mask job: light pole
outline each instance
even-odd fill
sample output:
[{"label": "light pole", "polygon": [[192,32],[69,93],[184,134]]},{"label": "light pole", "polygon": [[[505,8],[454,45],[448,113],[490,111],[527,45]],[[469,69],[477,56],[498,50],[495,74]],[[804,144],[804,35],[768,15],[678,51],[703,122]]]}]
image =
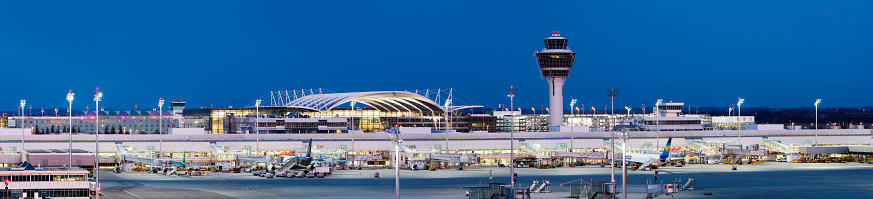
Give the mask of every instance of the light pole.
[{"label": "light pole", "polygon": [[514,98],[517,92],[517,88],[514,88],[514,86],[511,86],[510,89],[507,89],[507,96],[510,97],[511,102],[510,115],[510,164],[509,162],[510,168],[510,176],[511,186],[514,190],[515,187],[514,168],[515,167],[514,162],[514,112],[512,112],[514,108]]},{"label": "light pole", "polygon": [[259,111],[259,106],[262,101],[261,99],[257,99],[256,102],[256,119],[255,124],[256,142],[256,153],[259,153],[259,133],[260,135],[259,128],[259,116],[260,118]]},{"label": "light pole", "polygon": [[[446,153],[449,153],[448,146],[449,139],[448,138],[448,134],[451,126],[451,122],[450,113],[451,112],[450,107],[452,102],[451,93],[448,98],[446,100],[444,104],[445,110],[446,126],[446,130],[444,131],[445,145],[445,149]],[[514,111],[511,108],[510,111]]]},{"label": "light pole", "polygon": [[818,113],[817,108],[821,101],[821,99],[816,99],[815,106],[815,126],[814,124],[815,132],[815,145],[817,145],[817,134],[818,124],[817,119],[818,121],[817,111]]},{"label": "light pole", "polygon": [[352,138],[352,145],[351,150],[354,155],[355,138],[354,133],[355,128],[355,124],[354,122],[355,118],[356,108],[355,110],[356,101],[351,101],[352,113],[351,123],[352,125],[352,134],[351,132]]},{"label": "light pole", "polygon": [[571,113],[572,111],[572,110],[574,106],[577,101],[577,99],[573,99],[571,95],[571,103],[570,101]]},{"label": "light pole", "polygon": [[[21,120],[23,124],[23,122],[24,114],[23,116],[24,110],[24,108],[26,104],[26,100],[22,99],[21,101],[20,99],[20,105],[21,113],[20,115],[22,119],[23,120]],[[20,151],[23,155],[24,153],[24,139],[25,133],[22,129],[21,149]],[[19,126],[21,126],[20,124]]]},{"label": "light pole", "polygon": [[100,185],[99,180],[99,128],[99,114],[101,111],[99,105],[99,100],[100,102],[103,95],[101,91],[100,91],[98,87],[95,91],[94,97],[96,114],[95,113],[95,118],[97,122],[97,130],[95,134],[95,165],[94,169],[96,185],[95,192],[95,196],[99,199],[99,189]]},{"label": "light pole", "polygon": [[625,155],[626,151],[627,140],[629,139],[629,134],[626,128],[622,128],[622,132],[621,137],[623,141],[622,151],[623,149],[622,158],[622,189],[622,199],[626,199],[627,197],[627,177],[628,179],[627,170],[627,165],[626,163],[627,159],[627,155]]},{"label": "light pole", "polygon": [[628,111],[627,115],[628,114],[629,117],[630,115],[630,111],[633,109],[629,106],[627,106],[624,108]]},{"label": "light pole", "polygon": [[[70,159],[69,166],[72,167],[72,125],[73,127],[72,120],[72,115],[71,106],[73,99],[74,101],[74,96],[75,94],[70,90],[66,97],[69,103],[69,126],[70,124],[69,132],[70,136],[69,134],[69,159]],[[56,111],[57,113],[57,108]]]},{"label": "light pole", "polygon": [[[734,122],[732,121],[734,120],[730,119],[732,116],[732,111],[734,108],[734,104],[732,104],[729,108],[729,119],[731,122],[729,122],[729,125],[732,123]],[[732,128],[732,126],[729,126],[730,127],[728,128]]]},{"label": "light pole", "polygon": [[[614,160],[615,150],[614,152],[615,147],[614,138],[615,138],[614,125],[613,126],[614,121],[610,121],[611,137],[611,143],[613,150],[613,155],[611,163],[610,161],[611,168],[611,172],[612,182],[615,183],[615,178],[614,180],[615,174]],[[611,119],[614,120],[614,98],[619,90],[619,89],[615,88],[611,88],[606,90],[608,95],[611,99],[612,110]]]},{"label": "light pole", "polygon": [[21,101],[20,99],[20,112],[19,110],[21,118],[24,118],[24,108],[26,104],[26,100],[22,99]]},{"label": "light pole", "polygon": [[395,127],[387,130],[390,134],[393,142],[395,146],[394,152],[394,156],[395,176],[395,184],[396,198],[399,199],[400,197],[399,193],[400,189],[399,178],[399,168],[400,164],[399,151],[399,146],[403,141],[401,137],[400,136],[400,132],[399,128]]},{"label": "light pole", "polygon": [[[572,152],[573,150],[573,142],[574,136],[573,138],[574,130],[576,125],[573,125],[569,128],[571,128],[571,132],[570,139],[571,143],[570,144],[570,148],[569,152]],[[575,103],[576,105],[577,99],[573,99],[572,95],[571,97],[570,107],[571,109],[571,116],[574,115],[573,110]],[[569,125],[569,121],[568,119],[568,123]],[[575,109],[578,110],[578,108]]]},{"label": "light pole", "polygon": [[[158,159],[160,160],[162,157],[162,152],[163,154],[162,147],[162,133],[163,135],[162,131],[159,135],[160,145],[159,143],[159,148]],[[164,104],[165,100],[164,100],[161,98],[159,98],[159,106],[161,109],[159,114],[162,121],[162,107]],[[158,122],[161,124],[162,126],[162,122]],[[184,157],[184,154],[183,155]]]},{"label": "light pole", "polygon": [[[738,123],[740,122],[741,110],[741,105],[744,101],[744,99],[738,97],[738,101],[737,105],[738,111]],[[739,125],[743,125],[742,124],[741,122],[738,126],[738,143],[741,143],[741,134],[740,132]],[[742,150],[742,145],[741,148]]]}]

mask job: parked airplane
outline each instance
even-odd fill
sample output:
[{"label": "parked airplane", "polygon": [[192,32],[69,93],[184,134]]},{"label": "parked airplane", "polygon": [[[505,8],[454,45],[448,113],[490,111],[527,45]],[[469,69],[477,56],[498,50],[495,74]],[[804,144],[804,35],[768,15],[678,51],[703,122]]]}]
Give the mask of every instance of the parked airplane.
[{"label": "parked airplane", "polygon": [[177,167],[186,167],[187,165],[186,160],[186,156],[187,152],[183,152],[183,160],[181,162],[173,161],[170,162],[171,165]]},{"label": "parked airplane", "polygon": [[286,171],[289,169],[301,169],[308,173],[310,171],[314,169],[316,165],[321,163],[332,162],[339,163],[351,161],[358,161],[356,160],[337,160],[333,157],[317,158],[312,158],[312,139],[310,139],[307,151],[306,156],[283,156],[283,167],[279,169],[282,172]]},{"label": "parked airplane", "polygon": [[686,159],[685,157],[671,157],[670,153],[672,138],[669,138],[667,143],[663,151],[659,154],[632,153],[626,153],[624,154],[628,162],[635,162],[643,164],[637,168],[643,168],[653,163],[658,162],[664,163],[665,162],[670,162],[670,161]]}]

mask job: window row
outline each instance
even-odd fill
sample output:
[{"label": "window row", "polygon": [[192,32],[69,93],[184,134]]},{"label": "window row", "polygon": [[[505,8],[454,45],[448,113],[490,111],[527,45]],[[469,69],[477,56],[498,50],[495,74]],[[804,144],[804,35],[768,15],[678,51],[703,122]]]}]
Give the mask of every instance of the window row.
[{"label": "window row", "polygon": [[86,181],[85,175],[12,175],[10,176],[0,176],[0,180],[4,181],[8,179],[13,182],[36,181]]}]

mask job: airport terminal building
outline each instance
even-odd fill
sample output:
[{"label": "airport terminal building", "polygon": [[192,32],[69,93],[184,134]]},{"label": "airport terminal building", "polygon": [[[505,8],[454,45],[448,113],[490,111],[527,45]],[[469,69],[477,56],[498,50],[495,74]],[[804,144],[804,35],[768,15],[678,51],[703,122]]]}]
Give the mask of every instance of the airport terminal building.
[{"label": "airport terminal building", "polygon": [[[693,156],[700,156],[708,163],[787,157],[796,159],[857,154],[848,145],[871,145],[870,129],[787,129],[783,126],[755,124],[753,116],[725,117],[680,113],[683,103],[657,103],[651,114],[563,114],[565,128],[555,130],[549,126],[549,114],[522,115],[517,111],[495,111],[488,114],[463,114],[462,110],[481,106],[458,106],[432,99],[420,91],[384,91],[325,94],[310,92],[305,95],[275,97],[269,104],[251,107],[186,109],[182,100],[174,101],[168,111],[113,110],[76,112],[71,118],[57,115],[41,117],[7,117],[8,127],[0,130],[0,164],[17,165],[26,161],[43,166],[77,166],[87,169],[93,169],[95,150],[101,168],[127,168],[164,166],[161,161],[185,161],[194,166],[219,166],[224,169],[251,166],[263,160],[274,160],[283,155],[297,155],[304,151],[308,140],[312,138],[316,156],[358,160],[349,164],[381,167],[393,164],[390,159],[393,147],[386,129],[399,126],[404,141],[402,165],[425,165],[437,162],[447,165],[496,165],[509,163],[509,151],[517,153],[516,163],[561,164],[572,162],[601,163],[622,150],[612,151],[611,145],[621,145],[610,140],[614,132],[612,128],[629,130],[628,152],[641,152],[662,150],[668,138],[674,138],[672,148]],[[72,163],[62,161],[70,149],[72,144]],[[514,149],[510,148],[509,131],[515,132]],[[823,147],[845,147],[845,151],[836,150],[822,151]]]}]

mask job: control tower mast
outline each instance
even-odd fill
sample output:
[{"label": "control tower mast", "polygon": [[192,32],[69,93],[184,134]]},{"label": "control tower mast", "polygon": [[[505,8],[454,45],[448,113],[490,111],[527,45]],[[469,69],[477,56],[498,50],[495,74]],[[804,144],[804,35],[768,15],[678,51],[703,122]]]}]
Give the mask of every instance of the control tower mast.
[{"label": "control tower mast", "polygon": [[550,37],[544,39],[545,48],[534,53],[541,72],[542,77],[548,81],[549,87],[550,98],[549,102],[550,106],[550,124],[551,131],[559,131],[560,126],[563,126],[563,86],[564,82],[569,75],[570,70],[573,66],[576,53],[572,52],[567,46],[568,40],[555,31]]}]

